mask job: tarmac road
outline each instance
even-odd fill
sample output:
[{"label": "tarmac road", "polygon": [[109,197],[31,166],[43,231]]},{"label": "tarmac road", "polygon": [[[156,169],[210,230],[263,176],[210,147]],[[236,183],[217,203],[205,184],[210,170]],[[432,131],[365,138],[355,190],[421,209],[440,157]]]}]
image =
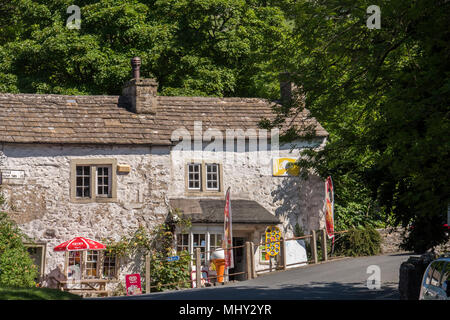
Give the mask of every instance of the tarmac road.
[{"label": "tarmac road", "polygon": [[[333,300],[337,299],[350,300],[370,300],[374,299],[391,300],[399,299],[398,287],[399,271],[401,263],[409,258],[410,254],[391,254],[367,257],[346,258],[315,265],[310,265],[286,271],[280,271],[265,275],[261,275],[254,279],[231,284],[225,286],[183,290],[159,293],[153,293],[130,297],[111,297],[110,299],[180,300],[281,300],[324,299]],[[367,273],[368,267],[374,265],[380,267],[381,284],[380,289],[369,289],[366,282],[373,272]]]}]

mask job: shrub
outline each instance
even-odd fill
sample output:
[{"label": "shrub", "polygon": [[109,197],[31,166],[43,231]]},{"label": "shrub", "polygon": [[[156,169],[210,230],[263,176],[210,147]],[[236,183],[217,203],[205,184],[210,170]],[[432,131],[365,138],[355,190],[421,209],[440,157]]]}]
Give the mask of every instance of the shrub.
[{"label": "shrub", "polygon": [[3,287],[9,286],[21,288],[37,286],[34,280],[37,275],[37,269],[25,248],[19,247],[6,249],[0,256],[0,286]]},{"label": "shrub", "polygon": [[350,229],[347,233],[343,234],[341,238],[336,241],[335,247],[336,252],[342,255],[349,256],[364,256],[375,255],[380,252],[381,236],[375,228],[369,226],[363,227]]},{"label": "shrub", "polygon": [[[189,273],[191,257],[187,251],[178,253],[180,260],[169,262],[166,260],[167,256],[159,252],[153,252],[151,255],[151,286],[157,286],[156,288],[152,288],[152,291],[160,291],[179,288],[191,288],[190,277],[190,271]],[[171,283],[171,285],[167,285],[161,286],[164,284],[168,284]]]},{"label": "shrub", "polygon": [[[5,212],[0,212],[0,286],[28,287],[32,287],[36,285],[34,280],[38,275],[37,267],[33,263],[23,243],[25,236],[14,222],[8,216]],[[1,205],[4,201],[0,193],[0,203]]]}]

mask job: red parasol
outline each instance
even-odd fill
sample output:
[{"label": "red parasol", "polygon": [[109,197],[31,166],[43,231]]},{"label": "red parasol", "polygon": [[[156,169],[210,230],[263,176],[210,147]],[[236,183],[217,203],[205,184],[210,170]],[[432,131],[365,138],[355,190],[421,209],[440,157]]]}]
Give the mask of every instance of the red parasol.
[{"label": "red parasol", "polygon": [[54,251],[72,251],[93,250],[102,250],[107,249],[105,245],[93,240],[87,238],[81,237],[77,237],[75,238],[67,241],[60,244],[54,248]]}]

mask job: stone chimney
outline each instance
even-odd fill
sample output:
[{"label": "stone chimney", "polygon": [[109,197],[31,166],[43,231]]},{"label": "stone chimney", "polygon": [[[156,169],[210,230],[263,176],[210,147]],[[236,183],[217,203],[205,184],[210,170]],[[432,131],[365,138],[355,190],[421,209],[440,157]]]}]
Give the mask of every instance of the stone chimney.
[{"label": "stone chimney", "polygon": [[150,79],[140,78],[140,69],[141,61],[139,57],[135,57],[131,59],[132,71],[132,79],[126,83],[124,85],[122,89],[122,95],[126,100],[129,110],[135,113],[142,114],[156,114],[157,110],[157,92],[158,84],[155,79]]}]

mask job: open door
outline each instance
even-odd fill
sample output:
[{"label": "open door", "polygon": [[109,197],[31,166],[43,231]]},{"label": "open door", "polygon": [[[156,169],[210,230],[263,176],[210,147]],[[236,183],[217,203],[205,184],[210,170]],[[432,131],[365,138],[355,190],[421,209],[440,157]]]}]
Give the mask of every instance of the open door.
[{"label": "open door", "polygon": [[[243,246],[241,247],[237,248],[233,248],[234,264],[234,268],[233,268],[229,270],[229,274],[231,274],[245,271],[245,251],[243,245],[245,244],[246,239],[242,237],[233,237],[233,247],[239,246]],[[242,281],[246,280],[247,278],[246,274],[240,274],[238,275],[234,275],[229,277],[229,280],[233,280]]]}]

